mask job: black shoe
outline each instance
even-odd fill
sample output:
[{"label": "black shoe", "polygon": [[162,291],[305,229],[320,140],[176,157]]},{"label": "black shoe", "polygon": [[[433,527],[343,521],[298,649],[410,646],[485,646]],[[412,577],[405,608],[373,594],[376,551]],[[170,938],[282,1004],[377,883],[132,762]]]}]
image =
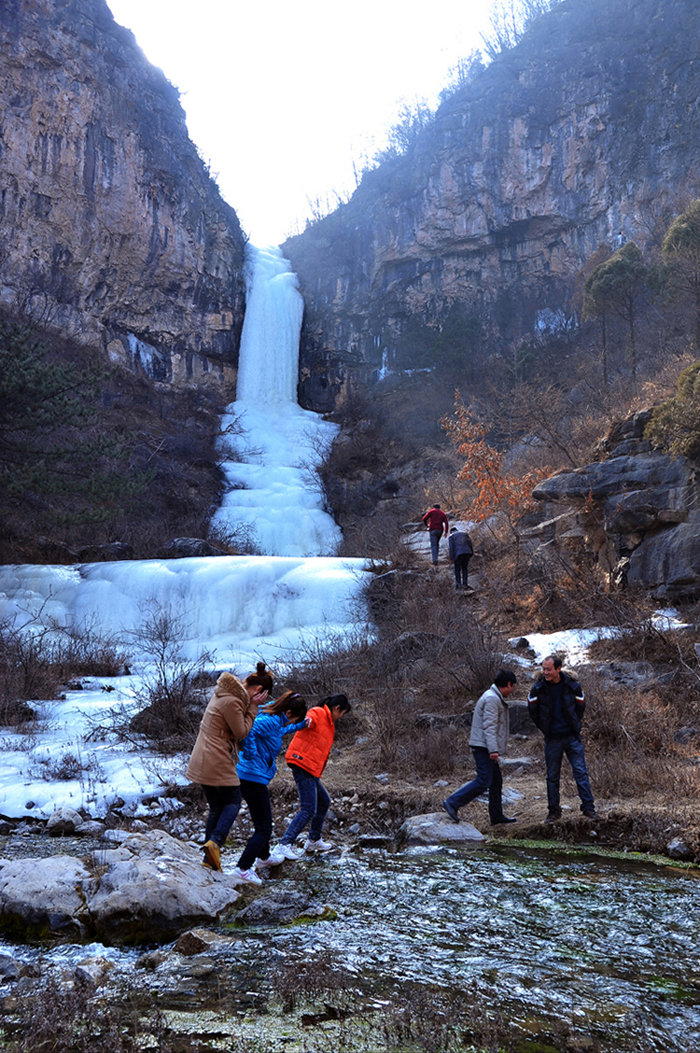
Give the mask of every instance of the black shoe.
[{"label": "black shoe", "polygon": [[457,811],[452,804],[445,800],[442,805],[443,809],[445,810],[452,821],[459,824],[459,819]]},{"label": "black shoe", "polygon": [[544,819],[545,824],[551,824],[557,822],[561,817],[561,810],[550,810],[545,820]]},{"label": "black shoe", "polygon": [[590,809],[584,809],[582,814],[587,818],[594,819],[600,819],[600,816],[594,808]]},{"label": "black shoe", "polygon": [[491,826],[507,824],[518,822],[515,817],[508,817],[504,815],[495,820],[491,820]]}]

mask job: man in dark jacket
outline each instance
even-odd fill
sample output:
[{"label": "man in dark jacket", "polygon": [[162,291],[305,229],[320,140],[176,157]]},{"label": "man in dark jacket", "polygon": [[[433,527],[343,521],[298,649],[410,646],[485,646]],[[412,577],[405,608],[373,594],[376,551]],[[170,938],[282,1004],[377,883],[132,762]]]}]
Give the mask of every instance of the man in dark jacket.
[{"label": "man in dark jacket", "polygon": [[562,670],[562,660],[556,656],[550,654],[542,662],[543,676],[533,684],[528,700],[529,714],[544,736],[548,806],[547,823],[553,823],[561,817],[560,796],[560,779],[562,759],[565,753],[572,769],[581,803],[581,810],[588,818],[597,818],[594,802],[587,772],[583,745],[581,739],[581,724],[585,707],[585,697],[580,684]]},{"label": "man in dark jacket", "polygon": [[449,558],[454,567],[455,581],[455,589],[468,588],[468,569],[469,561],[474,552],[471,538],[467,532],[453,527],[450,532],[448,543]]}]

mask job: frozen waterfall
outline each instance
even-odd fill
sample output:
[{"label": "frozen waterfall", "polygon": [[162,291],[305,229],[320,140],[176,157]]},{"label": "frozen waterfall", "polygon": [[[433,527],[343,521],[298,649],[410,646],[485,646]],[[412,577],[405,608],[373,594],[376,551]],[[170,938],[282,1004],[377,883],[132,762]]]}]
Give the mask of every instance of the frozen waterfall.
[{"label": "frozen waterfall", "polygon": [[228,490],[212,521],[212,528],[245,550],[269,555],[296,556],[332,555],[337,550],[342,534],[323,506],[323,493],[316,471],[336,432],[336,426],[299,407],[296,396],[300,332],[303,312],[303,302],[295,276],[278,248],[249,248],[246,268],[248,298],[240,348],[237,399],[226,409],[221,447]]}]

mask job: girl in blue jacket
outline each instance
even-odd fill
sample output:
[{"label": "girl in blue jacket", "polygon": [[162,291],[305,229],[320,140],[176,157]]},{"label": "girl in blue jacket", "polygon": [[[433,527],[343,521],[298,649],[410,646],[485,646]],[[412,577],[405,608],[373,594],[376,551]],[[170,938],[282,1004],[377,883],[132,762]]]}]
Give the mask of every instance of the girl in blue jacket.
[{"label": "girl in blue jacket", "polygon": [[260,711],[241,746],[236,770],[240,781],[241,794],[248,806],[254,829],[239,859],[233,876],[240,881],[261,884],[261,880],[255,872],[253,865],[269,866],[270,850],[269,846],[273,827],[272,814],[268,785],[276,773],[276,758],[282,746],[283,736],[291,732],[295,732],[305,727],[306,702],[299,693],[287,691],[277,700]]}]

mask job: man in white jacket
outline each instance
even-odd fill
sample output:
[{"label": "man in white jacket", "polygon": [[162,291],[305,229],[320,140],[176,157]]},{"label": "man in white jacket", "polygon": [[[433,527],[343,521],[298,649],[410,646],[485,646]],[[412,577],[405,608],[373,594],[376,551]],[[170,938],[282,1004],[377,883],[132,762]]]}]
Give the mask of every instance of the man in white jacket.
[{"label": "man in white jacket", "polygon": [[512,693],[517,682],[515,674],[510,670],[500,669],[492,685],[479,699],[474,710],[469,741],[476,765],[476,778],[460,787],[443,802],[443,808],[454,822],[459,822],[458,809],[482,794],[488,789],[489,797],[489,813],[491,825],[516,822],[515,818],[508,817],[503,814],[502,799],[502,778],[499,760],[506,753],[509,734],[509,715],[507,699]]}]

